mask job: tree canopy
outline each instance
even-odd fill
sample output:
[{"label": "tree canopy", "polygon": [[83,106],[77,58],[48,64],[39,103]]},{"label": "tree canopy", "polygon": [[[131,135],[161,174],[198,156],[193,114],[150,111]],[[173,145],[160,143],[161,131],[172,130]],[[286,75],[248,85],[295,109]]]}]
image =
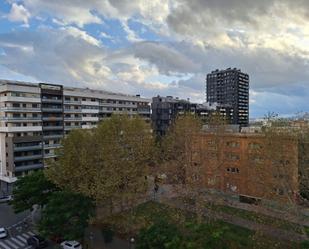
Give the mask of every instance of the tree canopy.
[{"label": "tree canopy", "polygon": [[60,192],[56,192],[51,195],[47,204],[45,208],[43,209],[42,218],[39,224],[39,230],[41,235],[51,238],[61,238],[67,240],[79,240],[83,238],[84,230],[87,227],[89,219],[93,216],[94,212],[94,204],[91,199],[80,194],[76,194],[71,192],[62,191]]},{"label": "tree canopy", "polygon": [[13,194],[14,198],[11,202],[15,212],[20,212],[31,209],[35,204],[43,206],[48,202],[48,199],[53,192],[57,190],[56,185],[46,178],[43,171],[40,170],[27,175],[23,177],[18,179],[14,185]]},{"label": "tree canopy", "polygon": [[148,168],[151,163],[154,146],[153,138],[149,124],[139,117],[130,117],[126,115],[113,115],[111,118],[100,123],[98,127],[87,132],[83,130],[74,130],[63,140],[63,146],[58,152],[58,160],[53,163],[47,172],[48,178],[61,188],[67,189],[81,193],[98,201],[115,200],[137,196],[147,190],[147,182]]}]

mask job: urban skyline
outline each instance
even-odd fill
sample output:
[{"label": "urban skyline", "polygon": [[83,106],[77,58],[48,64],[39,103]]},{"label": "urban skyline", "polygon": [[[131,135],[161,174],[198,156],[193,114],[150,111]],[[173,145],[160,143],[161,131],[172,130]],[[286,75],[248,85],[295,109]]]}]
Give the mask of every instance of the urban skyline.
[{"label": "urban skyline", "polygon": [[165,96],[171,95],[190,99],[195,102],[204,102],[204,87],[206,74],[216,69],[239,68],[250,75],[250,117],[262,117],[270,111],[283,115],[292,115],[300,111],[307,111],[306,102],[309,95],[308,83],[308,26],[307,3],[301,0],[295,1],[286,0],[258,1],[197,1],[193,3],[189,1],[132,1],[128,2],[108,1],[77,3],[71,1],[46,3],[42,1],[10,1],[0,2],[0,76],[4,79],[54,83],[60,82],[66,86],[76,86],[107,90],[116,92],[139,93],[148,98],[158,95]]}]

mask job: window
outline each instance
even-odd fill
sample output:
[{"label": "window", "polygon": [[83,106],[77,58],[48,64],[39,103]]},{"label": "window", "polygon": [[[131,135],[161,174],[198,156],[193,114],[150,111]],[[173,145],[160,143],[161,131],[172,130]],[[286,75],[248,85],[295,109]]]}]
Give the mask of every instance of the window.
[{"label": "window", "polygon": [[250,161],[254,163],[262,163],[264,161],[263,157],[262,157],[258,155],[253,155],[251,156],[250,157]]},{"label": "window", "polygon": [[240,156],[237,154],[232,153],[228,153],[227,155],[226,153],[226,157],[227,159],[232,161],[236,161],[240,159]]},{"label": "window", "polygon": [[38,104],[32,104],[32,108],[37,108],[38,106]]},{"label": "window", "polygon": [[249,143],[248,147],[250,148],[248,149],[262,149],[262,145],[258,143],[254,142],[250,143]]},{"label": "window", "polygon": [[226,146],[229,147],[234,148],[238,148],[240,146],[239,142],[231,141],[230,141],[226,143]]},{"label": "window", "polygon": [[230,173],[240,173],[240,172],[239,168],[233,167],[230,167],[226,168],[226,171]]}]

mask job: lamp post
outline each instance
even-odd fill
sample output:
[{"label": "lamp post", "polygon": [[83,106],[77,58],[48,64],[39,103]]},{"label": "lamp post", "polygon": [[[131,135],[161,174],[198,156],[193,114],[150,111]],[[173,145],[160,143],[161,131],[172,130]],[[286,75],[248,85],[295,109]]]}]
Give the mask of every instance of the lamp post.
[{"label": "lamp post", "polygon": [[134,237],[131,237],[129,241],[129,249],[133,249],[134,247],[135,240]]},{"label": "lamp post", "polygon": [[92,244],[93,238],[93,232],[90,232],[89,235],[90,245],[90,249],[94,248],[93,247],[93,242]]}]

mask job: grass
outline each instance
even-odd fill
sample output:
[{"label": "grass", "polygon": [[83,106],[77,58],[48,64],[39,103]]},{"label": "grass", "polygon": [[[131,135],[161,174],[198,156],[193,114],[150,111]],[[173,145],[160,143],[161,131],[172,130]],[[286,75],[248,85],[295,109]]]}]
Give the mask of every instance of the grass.
[{"label": "grass", "polygon": [[220,205],[207,205],[206,207],[214,211],[218,211],[224,213],[232,215],[261,224],[269,225],[273,227],[296,232],[301,234],[302,232],[302,226],[285,220],[276,218],[262,214],[257,213],[252,211],[249,211],[232,207],[228,206]]},{"label": "grass", "polygon": [[[175,224],[183,229],[186,234],[186,224],[190,223],[191,224],[196,222],[196,218],[193,213],[187,212],[162,204],[155,202],[147,202],[149,203],[142,204],[130,211],[125,211],[119,214],[115,215],[104,221],[98,221],[99,224],[109,224],[117,233],[119,235],[127,238],[131,236],[136,236],[141,229],[150,227],[158,218],[163,219]],[[219,228],[226,228],[223,236],[224,240],[230,241],[231,245],[236,242],[238,243],[238,247],[230,247],[233,248],[256,248],[260,249],[277,248],[299,248],[300,245],[295,243],[279,241],[273,238],[270,238],[264,235],[256,233],[245,228],[219,221],[213,221],[205,220],[203,221],[210,228],[201,235],[194,235],[197,236],[207,236],[207,231],[209,232],[214,231]],[[239,211],[221,206],[221,211],[232,212]],[[247,213],[238,213],[244,217],[250,214]]]}]

